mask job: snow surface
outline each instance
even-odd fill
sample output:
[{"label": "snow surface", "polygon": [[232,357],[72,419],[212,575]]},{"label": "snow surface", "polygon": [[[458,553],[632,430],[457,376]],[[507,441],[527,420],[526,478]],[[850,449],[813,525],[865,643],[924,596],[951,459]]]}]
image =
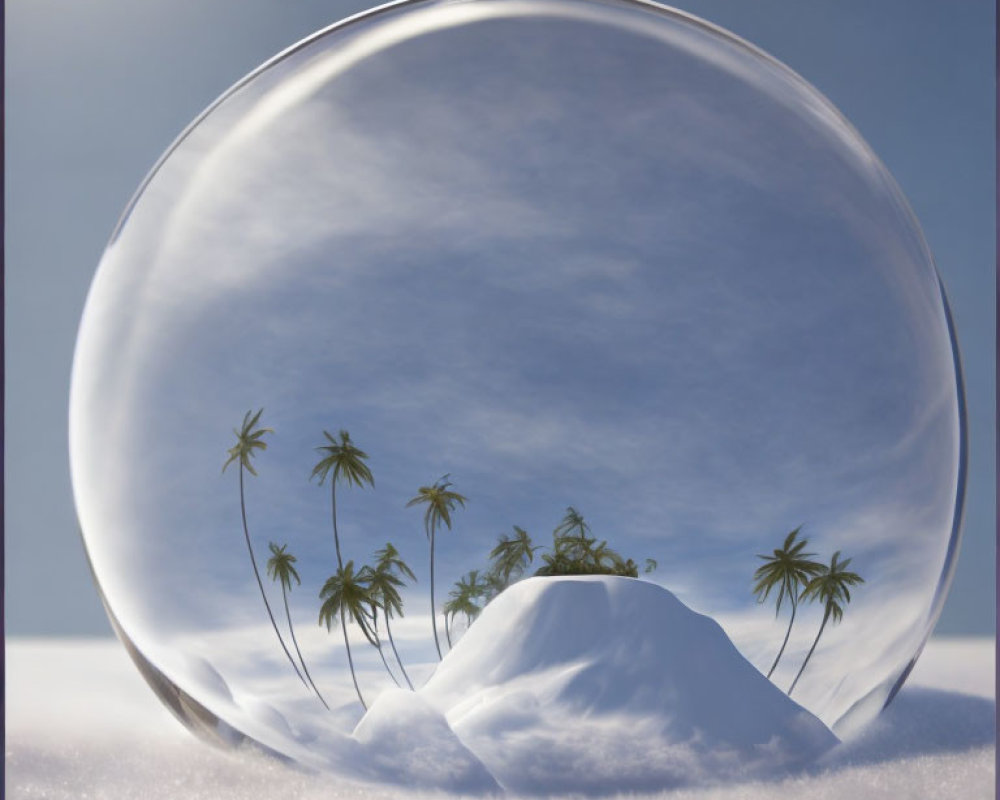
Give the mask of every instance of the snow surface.
[{"label": "snow surface", "polygon": [[446,788],[451,791],[470,793],[499,793],[500,787],[485,766],[456,737],[443,715],[434,709],[418,693],[400,689],[390,689],[380,695],[353,732],[353,737],[364,746],[372,771],[384,780],[415,788]]},{"label": "snow surface", "polygon": [[419,692],[444,713],[458,736],[478,755],[505,789],[534,794],[575,792],[599,794],[692,786],[767,775],[809,764],[838,741],[818,719],[787,697],[743,657],[712,618],[693,612],[661,586],[621,576],[531,578],[515,584],[490,604]]},{"label": "snow surface", "polygon": [[[435,751],[450,739],[441,714],[409,692],[384,691],[372,705],[372,714],[348,740],[356,744],[350,756],[383,773],[386,784],[327,774],[310,774],[252,752],[223,752],[205,746],[181,727],[148,689],[118,642],[111,640],[7,640],[6,796],[12,798],[148,798],[152,800],[245,800],[261,798],[422,798],[442,800],[456,795],[416,789],[413,781],[386,772],[392,746],[383,743],[388,735],[413,733],[393,746],[403,750],[422,747]],[[992,639],[932,639],[898,698],[859,738],[834,747],[815,765],[797,773],[642,795],[659,800],[762,800],[792,793],[802,800],[880,800],[884,798],[994,798],[995,761],[994,643]],[[434,763],[452,770],[452,790],[481,797],[477,762],[450,737],[452,750],[446,761],[421,760],[435,782],[442,778]],[[454,662],[470,646],[456,645]],[[361,673],[363,685],[375,678]]]}]

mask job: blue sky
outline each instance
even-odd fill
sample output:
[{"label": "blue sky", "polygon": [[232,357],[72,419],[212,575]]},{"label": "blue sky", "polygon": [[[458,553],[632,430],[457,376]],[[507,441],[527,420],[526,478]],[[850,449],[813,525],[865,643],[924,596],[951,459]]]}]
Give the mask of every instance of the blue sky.
[{"label": "blue sky", "polygon": [[[69,359],[83,298],[98,255],[129,192],[177,131],[232,81],[284,45],[355,8],[344,8],[340,14],[304,5],[275,22],[281,11],[263,3],[259,9],[242,7],[248,24],[245,40],[231,31],[221,36],[226,21],[216,10],[201,10],[183,4],[164,15],[159,26],[140,25],[131,10],[113,4],[89,10],[87,20],[73,19],[80,11],[42,3],[8,9],[8,329],[7,492],[7,630],[13,633],[105,632],[106,625],[91,587],[77,537],[65,468],[65,410]],[[992,38],[982,35],[993,9],[982,3],[979,18],[950,14],[943,20],[940,4],[905,4],[907,17],[883,18],[886,9],[846,8],[844,4],[797,9],[790,4],[762,4],[752,17],[737,2],[685,6],[764,47],[818,85],[866,137],[909,196],[948,286],[966,363],[973,443],[966,544],[940,631],[985,632],[993,629],[992,393]],[[518,151],[490,149],[489,141],[469,140],[468,131],[446,125],[449,108],[439,97],[410,95],[409,133],[452,138],[463,159],[448,159],[451,184],[447,196],[418,197],[422,204],[440,204],[440,227],[419,230],[406,252],[432,270],[444,238],[454,261],[437,267],[454,269],[483,248],[473,241],[462,240],[461,231],[477,230],[492,246],[467,285],[496,297],[508,295],[540,272],[527,269],[512,288],[510,265],[528,253],[539,256],[539,241],[589,283],[572,291],[573,303],[592,304],[585,311],[607,321],[615,341],[669,339],[664,317],[677,323],[678,330],[696,330],[699,319],[680,324],[682,310],[692,303],[677,297],[669,315],[650,308],[644,318],[643,282],[658,277],[634,265],[658,249],[699,235],[675,198],[685,193],[667,193],[675,202],[669,209],[648,207],[659,196],[653,188],[634,195],[644,201],[622,219],[598,220],[587,237],[553,230],[551,216],[538,228],[539,208],[560,208],[565,215],[566,232],[582,227],[573,215],[573,199],[584,205],[593,184],[551,183],[552,198],[536,197],[537,206],[519,204],[525,187],[538,186],[537,168]],[[584,311],[562,301],[559,270],[544,270],[542,283],[518,305],[520,324],[513,335],[502,313],[477,318],[462,318],[462,305],[442,303],[450,314],[434,320],[421,320],[423,341],[441,342],[442,355],[461,363],[473,358],[472,371],[483,379],[473,385],[479,393],[467,407],[484,409],[483,400],[504,389],[532,357],[545,361],[535,343],[550,342],[574,311]],[[392,223],[405,233],[415,233],[412,202],[385,203],[394,185],[379,186],[370,175],[361,178],[344,170],[367,162],[371,134],[396,110],[375,102],[341,131],[349,139],[329,150],[327,144],[297,139],[289,157],[302,155],[298,168],[330,157],[329,183],[314,181],[316,195],[304,198],[304,207],[332,212],[322,222],[351,218],[337,212],[336,189],[345,185],[366,186],[369,195],[349,198],[354,218],[366,219],[372,212],[393,208]],[[485,419],[468,418],[466,433],[485,423],[502,427],[505,442],[519,437],[548,445],[531,458],[541,476],[551,475],[552,465],[536,460],[569,442],[584,459],[603,443],[598,436],[590,442],[574,427],[572,415],[538,414],[538,409],[557,405],[551,397],[525,398],[523,403],[504,403]],[[207,394],[195,396],[178,390],[165,406],[162,424],[184,422],[185,413],[218,399],[218,444],[211,439],[208,423],[204,431],[187,431],[204,444],[206,455],[228,448],[229,430],[245,412],[245,394],[236,397],[208,380],[215,367],[195,326],[168,356],[177,359],[198,352],[206,360],[201,385]],[[251,394],[276,415],[268,422],[285,436],[269,453],[278,465],[314,444],[307,432],[313,429],[338,427],[338,420],[326,420],[324,401],[303,410],[302,396],[274,396],[273,379]],[[294,315],[277,315],[259,346],[281,348],[284,333],[288,342],[302,343],[301,324],[323,325],[323,305],[309,306],[316,286],[309,283],[310,267],[318,253],[305,246],[296,263],[305,277],[291,286],[277,284]],[[421,404],[440,409],[440,397],[454,398],[457,387],[469,392],[468,382],[421,384],[419,393],[407,393],[411,408],[400,409],[398,393],[385,392],[386,417],[356,415],[350,429],[376,459],[375,433],[394,413],[406,419]],[[420,474],[381,466],[379,492],[396,490],[405,495],[414,481],[426,482],[447,471],[462,475],[455,463],[466,467],[471,496],[477,480],[465,437]],[[262,467],[261,492],[275,491],[269,505],[262,493],[261,506],[283,509],[272,529],[292,518],[305,526],[325,524],[324,492],[304,486],[282,493],[283,487],[265,489],[266,468]],[[559,131],[562,136],[568,129],[577,134],[577,151],[607,158],[616,149],[606,140],[588,141],[584,106],[574,110],[572,120],[553,118],[549,106],[520,97],[519,107],[532,109],[534,131]],[[643,175],[637,166],[660,149],[659,137],[677,148],[685,140],[693,153],[699,145],[712,146],[693,136],[680,140],[666,118],[635,118],[634,126],[650,125],[649,154],[626,155],[615,174],[627,174],[636,186],[658,187],[661,176]],[[513,519],[542,537],[557,520],[563,505],[574,502],[597,523],[613,521],[615,508],[573,497],[556,502],[557,491],[540,493],[523,504],[532,510],[532,521]],[[487,211],[469,219],[470,207],[454,201],[454,186],[480,186],[482,165],[507,157],[511,168],[504,171],[508,181],[491,197]],[[441,165],[411,158],[407,136],[396,136],[378,148],[379,165],[413,171],[404,178],[415,183]],[[738,300],[758,284],[714,286],[709,280],[684,284],[687,290],[713,302],[702,304],[729,320]],[[398,296],[380,291],[385,309],[366,309],[345,303],[340,313],[389,313],[401,326],[408,297],[418,296],[420,285],[403,286],[385,274],[370,279],[387,281],[401,290]],[[489,331],[482,344],[502,342],[489,370],[475,369],[481,353],[462,352],[461,341],[450,335],[456,329]],[[872,312],[850,322],[851,335],[884,345],[894,320],[878,317],[879,303],[873,295]],[[643,386],[651,397],[676,396],[678,386],[649,378],[648,362],[620,366],[622,383]],[[754,180],[761,176],[739,175],[739,186],[749,187],[744,199],[737,192],[698,198],[728,209],[732,203],[745,203],[740,219],[759,211],[761,219],[774,219],[755,203]],[[582,366],[552,388],[579,388],[580,418],[593,423],[601,396],[589,397],[583,393],[595,380]],[[360,243],[365,228],[352,231],[347,223],[335,230],[340,242],[351,242],[359,269],[392,253],[393,243],[376,246],[370,253]],[[487,547],[502,516],[502,498],[481,506],[470,505],[467,523],[487,537]],[[663,432],[655,443],[632,431],[632,443],[648,459],[643,448],[665,440],[670,446],[696,448],[702,439],[691,433],[690,424]],[[320,345],[306,359],[281,362],[288,379],[282,385],[295,385],[312,363],[329,363],[330,353]],[[248,277],[240,269],[214,268],[211,278],[229,303]],[[263,223],[248,229],[247,242],[265,264],[267,248],[286,241]],[[491,131],[505,119],[489,117],[489,74],[480,76],[484,80],[481,93],[468,94],[478,110],[461,118],[487,119]],[[773,270],[797,255],[819,257],[818,250],[794,250],[804,246],[798,237],[777,237],[785,249],[774,253]],[[761,396],[752,420],[758,424],[768,414],[788,416],[792,407],[773,403],[766,386],[756,385]],[[723,275],[739,275],[738,249],[724,246],[740,231],[721,237],[714,253],[726,267]],[[890,362],[874,349],[871,364],[848,364],[842,356],[830,362],[853,377]],[[101,12],[134,27],[134,36],[109,38],[99,23]],[[594,244],[608,241],[608,231],[624,225],[631,248],[604,252]],[[789,292],[788,299],[806,297],[805,287],[795,288],[796,271],[787,269],[772,282]],[[259,205],[246,211],[246,220],[267,221],[263,196],[252,185],[240,187],[245,197],[260,197]],[[621,365],[620,354],[602,354],[600,336],[588,344],[597,359],[591,367]],[[750,453],[761,453],[762,440],[750,425],[726,433],[745,438]],[[645,223],[644,211],[677,220],[674,235]],[[569,328],[577,335],[567,343],[567,363],[584,365],[577,345],[586,328]],[[841,283],[823,286],[824,296],[815,308],[840,309],[835,294]],[[452,550],[456,570],[474,566],[474,548]],[[197,319],[191,296],[174,297],[175,312]],[[732,408],[705,409],[706,426],[716,419],[736,420]],[[822,453],[831,444],[812,428],[807,453]],[[295,238],[310,242],[310,214],[292,215],[302,226]],[[102,58],[80,69],[81,51],[100,47]],[[359,78],[355,91],[365,96],[366,79],[376,84],[394,77],[379,74]],[[829,330],[802,314],[801,335]],[[784,356],[780,352],[782,337],[760,333],[778,350],[768,353],[769,363]],[[523,445],[495,455],[524,464]],[[384,353],[370,337],[353,342],[362,355],[369,349]],[[469,76],[442,75],[457,93]],[[810,213],[791,202],[784,213],[809,220]],[[712,339],[712,346],[740,347],[742,338]],[[428,356],[419,352],[403,360],[415,371]],[[329,389],[324,384],[303,383],[303,396]],[[360,517],[365,502],[361,497],[345,501],[345,514],[353,505]],[[829,387],[815,387],[815,402],[830,402]],[[350,87],[332,101],[351,109]],[[278,505],[278,496],[294,497],[296,512]],[[682,504],[676,499],[668,509],[679,520],[684,519]],[[205,479],[219,480],[218,465],[205,466]],[[647,91],[655,91],[655,74],[643,74]],[[185,213],[198,219],[198,207],[179,211],[181,232]],[[187,58],[166,54],[184,42]],[[535,67],[526,44],[522,69]],[[396,519],[387,519],[385,525],[406,525],[402,509]],[[331,281],[331,275],[313,270],[313,281]],[[629,290],[619,296],[605,289],[611,283]],[[630,313],[623,322],[608,298]],[[516,363],[504,363],[504,353],[522,353]],[[412,266],[388,262],[399,276]],[[359,278],[344,278],[349,288],[364,287]],[[687,347],[669,354],[671,364],[687,353]],[[340,350],[346,366],[361,360]],[[611,46],[603,52],[612,67],[616,50]],[[94,28],[89,36],[76,35],[81,24]],[[830,258],[834,264],[849,261],[847,252]],[[741,320],[763,329],[768,319]],[[801,185],[801,177],[788,177],[790,190]],[[924,78],[919,94],[912,87],[916,75]],[[539,481],[523,480],[529,496]],[[899,397],[887,389],[883,400],[890,404]],[[610,64],[582,63],[596,72]],[[565,164],[567,176],[578,173],[571,161]],[[901,435],[878,425],[879,435]],[[862,448],[840,447],[843,452],[860,453]],[[504,264],[505,271],[490,269],[490,263]],[[701,128],[721,136],[718,126]],[[842,473],[853,465],[833,464]],[[324,113],[322,108],[307,109],[304,113]],[[802,32],[821,30],[813,39]],[[809,26],[800,15],[814,15]],[[766,147],[752,164],[766,158]],[[547,520],[542,507],[553,506]],[[184,253],[182,235],[175,244]],[[351,523],[345,523],[346,537],[351,535]],[[45,27],[46,37],[32,35]],[[441,442],[438,435],[427,437],[430,442]],[[657,406],[643,410],[656,416]]]}]

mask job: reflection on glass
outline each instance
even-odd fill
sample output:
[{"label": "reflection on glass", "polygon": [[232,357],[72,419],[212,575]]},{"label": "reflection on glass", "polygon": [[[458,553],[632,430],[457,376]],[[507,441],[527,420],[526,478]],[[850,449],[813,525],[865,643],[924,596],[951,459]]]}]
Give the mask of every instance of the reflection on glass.
[{"label": "reflection on glass", "polygon": [[[919,230],[892,179],[850,125],[802,79],[744,43],[678,13],[630,2],[471,0],[401,5],[316,34],[240,83],[185,132],[143,184],[101,260],[81,327],[73,373],[71,443],[74,488],[86,546],[104,596],[124,635],[160,673],[233,729],[303,763],[339,769],[326,744],[347,734],[384,687],[422,685],[492,592],[561,558],[598,563],[664,586],[692,609],[716,618],[747,660],[840,734],[878,713],[922,646],[943,603],[959,533],[963,429],[957,361],[940,284]],[[838,572],[854,579],[798,596],[812,578]],[[375,584],[382,607],[373,617],[357,589]]]}]

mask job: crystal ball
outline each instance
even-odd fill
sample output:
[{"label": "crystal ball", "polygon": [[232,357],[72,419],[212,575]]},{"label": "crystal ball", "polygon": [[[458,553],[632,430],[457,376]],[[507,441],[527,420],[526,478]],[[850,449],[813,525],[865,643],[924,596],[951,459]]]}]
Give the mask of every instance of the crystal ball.
[{"label": "crystal ball", "polygon": [[[843,737],[874,717],[904,681],[942,609],[957,551],[964,478],[964,414],[958,354],[943,289],[917,222],[891,176],[848,121],[804,79],[740,38],[677,11],[632,0],[461,0],[395,4],[336,24],[287,49],[234,86],[186,129],[149,172],[121,219],[97,269],[81,323],[72,374],[70,444],[73,487],[87,555],[113,625],[157,693],[190,727],[221,743],[253,742],[296,763],[339,769],[323,756],[388,687],[421,688],[494,596],[522,577],[559,573],[570,551],[613,573],[659,584],[689,608],[713,619],[760,674]],[[363,594],[386,573],[390,594]],[[799,559],[799,573],[780,572],[781,559]],[[823,589],[831,574],[857,577]]]}]

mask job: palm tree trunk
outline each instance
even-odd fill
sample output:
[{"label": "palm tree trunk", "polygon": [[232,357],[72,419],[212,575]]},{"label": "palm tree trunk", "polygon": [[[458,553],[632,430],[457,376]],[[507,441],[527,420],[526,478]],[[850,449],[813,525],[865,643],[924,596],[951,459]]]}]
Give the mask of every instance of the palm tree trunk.
[{"label": "palm tree trunk", "polygon": [[308,686],[303,676],[287,648],[277,626],[262,583],[249,537],[245,508],[243,468],[242,462],[240,468],[240,492],[241,510],[244,533],[254,572],[270,621],[281,646],[294,670],[304,685]]},{"label": "palm tree trunk", "polygon": [[829,607],[824,615],[820,629],[796,677],[788,691],[788,696],[790,696],[801,675],[810,659],[818,643],[830,615]]},{"label": "palm tree trunk", "polygon": [[446,613],[444,617],[446,637],[448,643],[449,651],[453,647],[450,635],[449,615]]},{"label": "palm tree trunk", "polygon": [[392,672],[388,664],[383,651],[380,637],[378,637],[377,632],[373,630],[377,642],[376,647],[382,660],[386,670],[398,688],[400,684]]},{"label": "palm tree trunk", "polygon": [[336,511],[335,486],[336,480],[331,477],[331,497],[332,521],[338,565],[339,570],[343,570],[343,562],[340,548],[338,532],[337,528]]},{"label": "palm tree trunk", "polygon": [[436,621],[436,609],[434,591],[434,555],[435,533],[435,527],[432,522],[430,529],[430,588],[432,612],[432,625],[436,649],[439,656],[440,661],[443,657],[441,651]]},{"label": "palm tree trunk", "polygon": [[766,677],[770,678],[776,667],[786,647],[794,621],[797,608],[797,603],[793,598],[792,603],[792,613],[782,645],[773,664],[772,665]]},{"label": "palm tree trunk", "polygon": [[362,706],[367,712],[368,708],[362,695],[357,681],[354,669],[353,661],[349,644],[346,626],[346,623],[343,606],[341,609],[341,618],[344,641],[353,683]]},{"label": "palm tree trunk", "polygon": [[411,691],[414,690],[412,683],[409,678],[404,666],[400,658],[391,633],[390,620],[389,615],[385,615],[387,632],[391,646],[397,662],[399,665],[402,673]]},{"label": "palm tree trunk", "polygon": [[325,707],[330,710],[328,705],[316,686],[312,679],[300,650],[295,635],[287,599],[287,594],[284,583],[282,586],[282,591],[285,610],[291,636],[296,652],[309,683],[315,693]]}]

